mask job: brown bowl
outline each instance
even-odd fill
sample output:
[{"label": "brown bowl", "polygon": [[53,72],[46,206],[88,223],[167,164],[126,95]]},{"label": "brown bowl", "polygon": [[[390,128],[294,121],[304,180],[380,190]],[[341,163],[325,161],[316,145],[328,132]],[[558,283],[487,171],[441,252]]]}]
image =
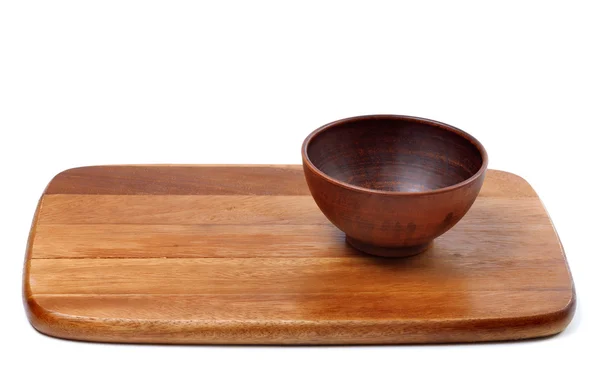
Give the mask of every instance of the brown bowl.
[{"label": "brown bowl", "polygon": [[311,133],[305,140],[302,147],[303,166],[307,184],[316,203],[329,221],[346,234],[347,242],[354,247],[369,254],[384,256],[409,256],[422,252],[430,246],[433,240],[447,231],[460,221],[475,201],[483,183],[488,162],[486,150],[480,142],[468,133],[446,124],[428,119],[396,115],[370,115],[344,119],[325,125]]}]

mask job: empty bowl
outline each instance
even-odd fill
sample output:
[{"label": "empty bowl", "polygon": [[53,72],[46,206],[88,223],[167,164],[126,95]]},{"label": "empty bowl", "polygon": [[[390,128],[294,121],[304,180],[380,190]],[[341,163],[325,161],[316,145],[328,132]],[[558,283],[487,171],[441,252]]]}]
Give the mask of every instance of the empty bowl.
[{"label": "empty bowl", "polygon": [[307,136],[302,147],[303,167],[307,184],[317,205],[330,222],[346,234],[346,240],[353,247],[367,253],[380,256],[399,257],[418,254],[432,245],[432,241],[456,225],[472,206],[482,188],[488,161],[486,150],[480,142],[468,133],[447,124],[423,118],[397,115],[369,115],[343,119],[322,126]]}]

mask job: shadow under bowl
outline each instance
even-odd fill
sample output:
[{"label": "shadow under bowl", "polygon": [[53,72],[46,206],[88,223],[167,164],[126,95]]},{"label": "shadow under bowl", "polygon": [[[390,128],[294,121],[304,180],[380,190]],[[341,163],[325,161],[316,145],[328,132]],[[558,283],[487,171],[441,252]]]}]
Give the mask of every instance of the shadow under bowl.
[{"label": "shadow under bowl", "polygon": [[468,133],[447,124],[418,117],[395,115],[370,115],[347,118],[319,127],[305,139],[302,148],[303,167],[307,184],[316,203],[328,220],[345,233],[349,244],[367,253],[380,256],[408,256],[417,254],[428,248],[434,239],[446,232],[462,219],[477,198],[484,180],[488,160],[486,150],[480,142]]}]

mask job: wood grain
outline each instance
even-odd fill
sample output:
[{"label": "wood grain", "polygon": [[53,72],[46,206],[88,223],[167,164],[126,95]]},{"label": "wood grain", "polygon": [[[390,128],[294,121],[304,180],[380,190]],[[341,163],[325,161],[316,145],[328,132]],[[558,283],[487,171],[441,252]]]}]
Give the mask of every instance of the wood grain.
[{"label": "wood grain", "polygon": [[172,196],[162,195],[49,195],[44,197],[43,206],[40,212],[39,224],[169,224],[178,225],[211,224],[324,224],[328,223],[325,217],[316,210],[306,196],[203,196],[181,195]]},{"label": "wood grain", "polygon": [[71,224],[40,224],[37,228],[36,241],[33,257],[38,258],[180,258],[221,257],[239,258],[246,257],[318,257],[355,256],[361,254],[353,249],[339,249],[345,238],[335,227],[326,224],[300,225],[273,224],[267,225],[253,225],[251,230],[242,229],[235,225],[203,224],[190,225],[156,224],[79,224],[75,230]]},{"label": "wood grain", "polygon": [[[293,165],[280,165],[275,167],[262,165],[246,166],[235,166],[233,172],[231,166],[224,165],[206,166],[172,166],[168,165],[140,166],[100,166],[73,168],[60,173],[50,182],[44,194],[108,194],[131,195],[193,195],[197,194],[208,195],[309,195],[308,189],[302,185],[304,177]],[[264,186],[269,183],[269,187]]]},{"label": "wood grain", "polygon": [[[360,257],[353,258],[250,258],[100,259],[33,259],[30,272],[37,279],[31,289],[40,294],[233,294],[241,292],[257,295],[264,294],[359,292],[395,292],[439,290],[443,291],[464,290],[468,286],[468,291],[495,290],[517,287],[521,290],[571,289],[569,284],[562,281],[567,271],[552,268],[561,260],[541,258],[516,262],[512,260],[462,263],[462,256],[443,263],[433,264],[414,262],[409,263]],[[506,274],[502,281],[498,281],[497,276]],[[544,280],[535,280],[542,275]]]},{"label": "wood grain", "polygon": [[[489,305],[502,306],[508,311],[517,311],[524,315],[534,316],[541,315],[553,309],[553,302],[557,297],[568,302],[569,290],[555,290],[541,291],[538,297],[532,297],[529,290],[516,291],[508,290],[485,290],[478,293],[480,297],[488,299],[486,304],[465,300],[465,291],[432,291],[380,292],[293,294],[194,294],[190,295],[166,294],[129,294],[125,295],[113,294],[40,294],[36,296],[38,304],[50,311],[58,313],[66,312],[74,316],[103,318],[108,316],[123,319],[135,320],[140,318],[156,320],[170,320],[174,314],[182,321],[203,320],[258,320],[262,321],[294,319],[309,321],[314,319],[315,315],[327,316],[329,320],[341,321],[346,320],[393,320],[398,318],[398,312],[406,312],[405,320],[435,320],[455,318],[457,313],[467,313],[474,319],[491,319],[495,316],[489,312]],[[433,301],[446,303],[441,307],[433,307],[429,304]]]},{"label": "wood grain", "polygon": [[[369,344],[470,342],[520,339],[558,334],[569,324],[575,309],[575,293],[566,258],[551,221],[532,187],[524,180],[509,173],[490,170],[478,198],[470,211],[451,231],[436,240],[432,249],[409,259],[387,259],[368,256],[346,245],[343,233],[325,220],[306,188],[301,166],[273,166],[258,166],[256,170],[265,181],[261,184],[250,166],[137,166],[80,168],[62,173],[49,184],[34,215],[24,269],[24,302],[30,322],[39,332],[63,338],[107,342],[222,344]],[[249,183],[229,182],[239,176],[256,180]]]}]

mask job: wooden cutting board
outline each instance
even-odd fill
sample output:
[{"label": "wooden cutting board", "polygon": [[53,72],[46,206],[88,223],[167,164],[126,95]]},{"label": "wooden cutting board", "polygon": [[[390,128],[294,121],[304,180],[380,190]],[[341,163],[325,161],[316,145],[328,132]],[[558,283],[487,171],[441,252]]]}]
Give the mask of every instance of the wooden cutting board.
[{"label": "wooden cutting board", "polygon": [[163,343],[296,344],[359,344],[467,342],[523,339],[560,333],[571,321],[575,308],[574,286],[563,249],[552,223],[536,193],[524,179],[509,173],[490,170],[479,197],[465,218],[422,255],[401,259],[379,258],[363,254],[345,244],[343,233],[331,225],[317,208],[306,186],[301,166],[116,166],[76,168],[59,174],[50,182],[39,202],[31,230],[24,272],[24,302],[30,323],[42,333],[62,338],[107,342]]}]

